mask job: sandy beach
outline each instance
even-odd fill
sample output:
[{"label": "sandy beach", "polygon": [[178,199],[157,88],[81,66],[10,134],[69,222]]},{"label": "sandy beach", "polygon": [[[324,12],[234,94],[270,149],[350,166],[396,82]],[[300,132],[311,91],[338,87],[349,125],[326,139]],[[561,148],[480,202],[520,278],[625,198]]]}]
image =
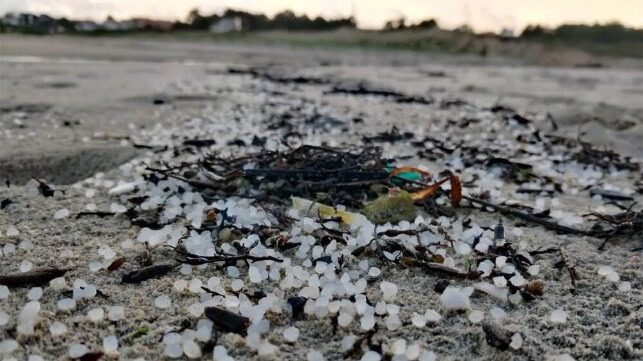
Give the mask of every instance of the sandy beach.
[{"label": "sandy beach", "polygon": [[[488,193],[491,203],[528,205],[537,210],[549,210],[550,220],[588,231],[594,223],[587,213],[618,214],[631,205],[638,211],[643,200],[640,166],[643,155],[643,63],[603,68],[539,67],[511,59],[487,59],[377,50],[310,48],[154,39],[0,36],[0,41],[0,182],[0,276],[47,266],[70,269],[57,285],[43,285],[34,330],[25,334],[17,328],[31,287],[8,288],[8,295],[0,291],[0,341],[17,340],[0,346],[0,359],[21,360],[36,354],[47,360],[69,360],[70,345],[83,344],[91,351],[106,351],[102,359],[139,360],[169,359],[164,335],[199,329],[206,317],[189,309],[217,303],[239,312],[239,303],[259,304],[258,299],[246,296],[259,291],[279,299],[265,313],[269,326],[251,348],[242,335],[219,331],[217,341],[235,360],[306,360],[309,350],[317,350],[328,360],[345,360],[343,344],[363,334],[358,314],[349,326],[337,328],[335,316],[308,314],[295,320],[283,311],[284,299],[298,294],[302,285],[284,291],[275,279],[250,282],[246,265],[238,263],[244,287],[236,290],[229,270],[220,265],[180,266],[163,277],[132,285],[121,283],[121,275],[138,267],[134,258],[145,249],[139,228],[120,209],[131,206],[129,196],[154,193],[146,166],[176,166],[202,158],[206,152],[234,158],[260,148],[251,144],[255,136],[266,137],[268,145],[279,149],[279,140],[290,131],[300,134],[300,142],[341,148],[365,146],[364,137],[396,129],[412,134],[409,140],[381,143],[384,157],[437,174],[448,168],[461,177],[465,197]],[[378,328],[372,340],[387,360],[639,360],[643,358],[643,304],[642,233],[613,238],[599,251],[604,239],[583,234],[561,234],[514,217],[500,215],[463,200],[452,216],[440,218],[449,233],[463,242],[476,230],[492,238],[494,226],[502,219],[507,241],[525,252],[559,247],[574,260],[579,278],[572,293],[569,271],[555,266],[561,259],[558,253],[534,255],[535,274],[522,273],[527,280],[544,280],[545,292],[531,301],[500,300],[478,291],[470,295],[470,308],[461,312],[449,311],[433,287],[440,278],[461,289],[492,279],[457,279],[389,262],[374,250],[358,257],[346,256],[344,270],[352,282],[367,280],[363,293],[372,307],[383,299],[381,282],[395,283],[398,291],[385,313],[374,315]],[[466,166],[466,152],[454,148],[465,147],[495,150],[493,156],[528,164],[538,180],[561,186],[541,193],[520,193],[522,185],[502,177],[488,163]],[[571,159],[582,146],[556,142],[557,137],[594,143],[597,149],[612,149],[638,168],[593,167]],[[522,341],[503,351],[489,345],[480,322],[470,315],[475,309]],[[332,93],[360,83],[404,94],[405,98]],[[76,298],[74,308],[62,311],[58,303],[86,283],[101,292],[90,298]],[[155,263],[175,260],[169,236],[151,247]],[[482,255],[445,248],[455,267],[463,270]],[[313,275],[312,254],[299,258],[295,249],[278,253]],[[631,200],[611,204],[609,198],[590,195],[590,187],[615,191]],[[190,153],[181,146],[186,139],[215,139],[217,143]],[[412,318],[434,309],[442,318],[418,327]],[[224,292],[227,297],[212,296],[196,286],[176,287],[195,280]],[[124,182],[141,182],[132,193],[108,194],[109,190]],[[189,237],[187,213],[168,222]],[[292,238],[306,234],[303,217],[285,231]],[[45,198],[32,177],[43,181],[60,191]],[[387,227],[393,229],[420,229],[424,222],[417,220]],[[295,326],[300,332],[296,343],[284,339],[284,329]],[[107,351],[103,341],[113,335],[119,344],[117,351]],[[106,268],[120,255],[128,260],[113,273]],[[104,217],[75,215],[94,210],[118,213]],[[113,306],[123,306],[125,317],[107,317]],[[68,332],[54,336],[50,327],[60,321]],[[87,313],[100,307],[106,316],[91,321]],[[417,237],[402,235],[392,238],[411,246]],[[565,322],[552,321],[552,312],[563,309]],[[167,295],[172,299],[169,307],[158,307],[158,298]],[[223,205],[231,197],[218,196],[206,203]],[[366,343],[349,359],[360,359],[368,350]],[[187,359],[192,349],[184,344],[178,359]],[[213,360],[213,355],[200,350],[193,358]],[[340,246],[348,255],[356,248],[349,243]],[[233,72],[229,69],[260,69],[254,73]],[[388,327],[396,313],[402,325]],[[494,308],[501,308],[506,317],[492,316]],[[206,341],[192,337],[201,350]],[[262,214],[262,207],[243,209]],[[294,76],[318,82],[292,81]],[[268,273],[272,264],[258,263]],[[372,266],[382,273],[368,276]],[[69,215],[53,216],[64,208]],[[423,213],[427,224],[435,217]],[[509,110],[491,110],[499,104]],[[284,120],[291,127],[275,126]],[[444,195],[439,204],[449,204]]]}]

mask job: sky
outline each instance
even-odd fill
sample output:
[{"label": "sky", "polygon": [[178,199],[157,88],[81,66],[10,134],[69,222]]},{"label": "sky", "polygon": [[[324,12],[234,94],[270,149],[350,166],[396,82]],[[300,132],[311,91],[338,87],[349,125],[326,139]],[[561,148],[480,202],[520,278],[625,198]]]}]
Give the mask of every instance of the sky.
[{"label": "sky", "polygon": [[170,20],[184,20],[191,9],[199,8],[202,14],[219,13],[226,8],[230,8],[263,13],[270,16],[287,9],[299,14],[332,18],[355,15],[359,27],[373,29],[382,27],[387,20],[404,16],[408,24],[435,17],[442,28],[454,28],[467,23],[477,32],[492,31],[497,32],[504,28],[519,30],[530,24],[540,24],[553,27],[562,23],[602,23],[617,21],[629,26],[643,28],[643,0],[395,0],[210,0],[0,0],[0,14],[12,11],[24,11],[80,19],[104,20],[109,14],[120,20],[137,16]]}]

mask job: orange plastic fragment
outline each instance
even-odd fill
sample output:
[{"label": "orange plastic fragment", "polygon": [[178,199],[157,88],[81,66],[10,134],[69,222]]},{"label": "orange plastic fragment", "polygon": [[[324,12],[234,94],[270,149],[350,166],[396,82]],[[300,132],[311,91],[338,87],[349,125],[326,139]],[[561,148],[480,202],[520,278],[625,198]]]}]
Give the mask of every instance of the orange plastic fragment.
[{"label": "orange plastic fragment", "polygon": [[213,209],[212,209],[207,212],[206,217],[209,221],[216,221],[216,211]]},{"label": "orange plastic fragment", "polygon": [[451,203],[452,205],[456,206],[460,204],[462,197],[462,189],[459,177],[453,175],[450,179],[451,189],[450,193]]},{"label": "orange plastic fragment", "polygon": [[420,174],[423,178],[429,178],[431,175],[427,172],[417,168],[409,166],[406,166],[402,167],[398,167],[389,172],[389,176],[392,177],[404,172],[411,172]]},{"label": "orange plastic fragment", "polygon": [[427,187],[412,193],[410,195],[414,202],[415,201],[419,201],[424,199],[430,196],[436,192],[440,187],[441,185],[450,179],[451,178],[446,178],[442,180],[431,185]]}]

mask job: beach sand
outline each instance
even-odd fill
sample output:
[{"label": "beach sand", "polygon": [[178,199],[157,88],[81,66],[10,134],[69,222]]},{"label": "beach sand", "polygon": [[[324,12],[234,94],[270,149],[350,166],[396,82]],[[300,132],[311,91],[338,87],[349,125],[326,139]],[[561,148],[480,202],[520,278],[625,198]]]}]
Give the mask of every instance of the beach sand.
[{"label": "beach sand", "polygon": [[[153,141],[155,136],[182,125],[195,126],[189,119],[200,118],[206,124],[238,123],[239,135],[249,136],[247,124],[259,124],[278,112],[279,102],[300,104],[309,114],[310,108],[351,123],[351,130],[371,134],[395,127],[428,135],[450,119],[459,120],[478,113],[440,105],[441,101],[462,99],[480,108],[503,104],[530,118],[541,132],[586,140],[640,160],[643,156],[643,73],[641,67],[588,69],[525,66],[514,60],[493,59],[487,63],[474,58],[425,55],[420,53],[292,48],[269,46],[132,39],[95,39],[56,37],[0,36],[0,198],[13,201],[0,212],[0,248],[30,241],[33,246],[0,256],[0,274],[18,272],[21,261],[30,260],[35,268],[54,265],[71,269],[66,274],[68,291],[74,279],[84,279],[106,295],[78,301],[72,313],[60,312],[55,305],[65,291],[45,287],[34,337],[15,334],[19,310],[27,301],[28,288],[12,289],[9,298],[0,300],[0,310],[10,315],[7,325],[0,325],[0,338],[16,338],[21,346],[11,355],[20,360],[33,353],[50,360],[66,360],[69,346],[79,342],[101,351],[103,336],[117,335],[121,360],[163,360],[162,336],[184,324],[194,329],[197,319],[186,311],[201,296],[186,291],[178,296],[172,288],[174,280],[217,276],[228,286],[226,274],[213,268],[196,269],[188,276],[176,271],[164,277],[135,285],[120,284],[120,273],[134,268],[133,257],[144,248],[136,240],[139,230],[123,217],[73,217],[92,202],[98,210],[108,210],[115,199],[106,192],[128,173],[120,164],[156,161],[153,151],[131,147],[134,141]],[[552,254],[537,257],[545,287],[543,297],[513,306],[476,293],[471,299],[474,309],[484,311],[488,320],[490,307],[499,306],[508,314],[503,326],[521,334],[525,344],[518,350],[500,351],[486,344],[482,327],[469,321],[466,314],[446,312],[433,286],[441,276],[372,259],[383,273],[368,285],[366,295],[376,302],[381,296],[379,284],[383,279],[397,284],[402,327],[390,332],[381,324],[375,340],[388,345],[399,337],[435,352],[438,360],[549,360],[566,353],[578,360],[643,359],[643,269],[638,257],[643,235],[614,240],[598,251],[601,240],[587,236],[560,235],[532,224],[467,207],[458,210],[459,219],[473,218],[480,226],[492,227],[502,218],[510,241],[526,243],[530,249],[562,247],[576,260],[579,277],[576,294],[571,294],[569,274],[553,266],[561,259]],[[348,332],[359,333],[359,319],[334,334],[330,316],[320,319],[311,316],[295,321],[283,315],[272,313],[266,338],[280,350],[268,359],[304,360],[309,349],[320,350],[328,360],[344,359],[339,343]],[[329,85],[281,84],[225,72],[228,67],[261,66],[273,73],[317,77],[347,84],[359,81],[437,100],[433,105],[403,104],[371,98],[326,96]],[[101,260],[97,250],[104,244],[130,260],[119,272],[91,272],[87,264]],[[561,207],[579,216],[602,205],[584,191],[557,195]],[[257,353],[244,346],[242,337],[232,334],[220,334],[219,342],[238,360],[257,359]],[[89,322],[86,313],[95,307],[125,306],[125,320]],[[606,174],[604,180],[633,195],[641,203],[640,173],[612,179]],[[411,315],[435,308],[443,319],[419,330],[410,323]],[[66,191],[48,199],[35,192],[33,176]],[[302,333],[294,345],[283,341],[282,329],[294,324]],[[616,284],[596,274],[601,265],[611,266],[621,278]],[[389,154],[414,156],[415,151],[399,143],[386,149]],[[153,299],[162,294],[173,295],[170,309],[155,308]],[[68,333],[54,338],[48,328],[55,320],[66,324]],[[561,308],[568,314],[566,324],[552,324],[549,313]],[[160,246],[153,251],[155,260],[173,260],[172,251]],[[325,137],[339,145],[356,141],[331,131]],[[467,135],[468,129],[453,129],[453,137],[478,137],[483,130]],[[68,218],[53,219],[54,212],[65,207],[72,213]],[[438,173],[442,167],[426,160],[422,165]],[[618,286],[623,280],[631,283],[631,291],[619,291]],[[144,326],[150,331],[135,339],[131,335]],[[459,287],[470,286],[474,281],[452,280]],[[240,149],[218,144],[227,155]],[[127,239],[135,240],[133,250],[121,247]],[[268,283],[256,285],[268,293],[275,285]],[[20,232],[15,237],[6,234],[12,226]],[[545,115],[549,114],[558,126],[555,130]],[[364,119],[362,124],[352,124],[352,118]],[[511,128],[501,133],[511,138]],[[97,190],[88,198],[87,189]]]}]

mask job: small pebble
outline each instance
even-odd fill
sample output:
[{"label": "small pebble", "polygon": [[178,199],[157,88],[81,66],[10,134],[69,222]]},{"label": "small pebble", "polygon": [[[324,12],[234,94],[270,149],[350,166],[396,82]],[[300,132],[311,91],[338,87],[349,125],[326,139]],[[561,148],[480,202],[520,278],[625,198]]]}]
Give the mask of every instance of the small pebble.
[{"label": "small pebble", "polygon": [[342,312],[341,311],[338,317],[338,325],[342,327],[348,327],[352,321],[354,319],[353,318],[350,314]]},{"label": "small pebble", "polygon": [[484,314],[482,311],[476,310],[474,310],[469,313],[468,318],[472,323],[477,323],[481,322],[484,318]]},{"label": "small pebble", "polygon": [[18,229],[13,226],[9,226],[6,231],[6,235],[9,237],[17,236],[20,233]]},{"label": "small pebble", "polygon": [[111,335],[104,338],[103,339],[103,348],[106,353],[113,353],[117,352],[118,348],[118,340],[115,335]]},{"label": "small pebble", "polygon": [[30,271],[33,267],[33,263],[27,260],[23,260],[20,264],[19,266],[20,272],[26,272]]},{"label": "small pebble", "polygon": [[513,286],[517,287],[521,287],[525,282],[525,280],[521,275],[517,274],[512,277],[511,277],[509,281],[511,282]]},{"label": "small pebble", "polygon": [[204,307],[202,303],[198,302],[191,304],[188,308],[189,313],[194,317],[199,317],[203,314],[204,310]]},{"label": "small pebble", "polygon": [[68,354],[70,358],[74,359],[79,358],[83,356],[89,352],[89,350],[87,346],[83,344],[74,344],[69,347]]},{"label": "small pebble", "polygon": [[43,293],[43,289],[40,287],[33,287],[35,288],[31,288],[27,295],[27,298],[32,301],[35,301],[40,299]]},{"label": "small pebble", "polygon": [[0,342],[0,354],[9,354],[13,352],[19,347],[18,342],[12,339],[5,339],[1,341]]},{"label": "small pebble", "polygon": [[523,340],[522,336],[518,333],[517,333],[512,336],[510,345],[509,345],[512,349],[517,350],[521,348],[523,344]]},{"label": "small pebble", "polygon": [[381,359],[381,355],[378,353],[374,351],[368,351],[366,352],[365,352],[360,360],[361,361],[380,361]]},{"label": "small pebble", "polygon": [[397,339],[392,343],[391,347],[391,351],[392,351],[394,355],[401,355],[405,354],[406,350],[406,346],[407,344],[405,339]]},{"label": "small pebble", "polygon": [[496,307],[495,307],[489,310],[491,315],[494,319],[499,320],[504,319],[506,316],[506,314],[504,310],[500,308]]},{"label": "small pebble", "polygon": [[575,361],[575,360],[571,355],[567,354],[561,354],[554,358],[553,361]]},{"label": "small pebble", "polygon": [[88,265],[90,272],[95,272],[99,271],[102,267],[102,263],[100,262],[92,262]]},{"label": "small pebble", "polygon": [[188,284],[188,283],[186,280],[180,279],[178,280],[177,280],[173,283],[173,287],[176,291],[181,292],[182,292],[187,288]]},{"label": "small pebble", "polygon": [[381,273],[380,269],[375,267],[371,267],[369,270],[368,274],[369,276],[375,278],[373,277],[378,277]]},{"label": "small pebble", "polygon": [[10,317],[6,312],[2,311],[0,311],[0,326],[2,326],[6,325],[9,321]]},{"label": "small pebble", "polygon": [[598,269],[598,274],[606,278],[608,281],[613,282],[618,282],[620,278],[618,274],[614,271],[612,267],[608,266],[600,266]]},{"label": "small pebble", "polygon": [[567,319],[567,315],[566,312],[561,309],[558,309],[551,312],[550,317],[550,321],[556,323],[565,323]]},{"label": "small pebble", "polygon": [[165,295],[161,295],[161,296],[156,297],[154,301],[155,306],[161,309],[163,309],[167,308],[171,306],[171,300],[169,296]]},{"label": "small pebble", "polygon": [[427,321],[426,317],[423,315],[416,314],[412,316],[411,321],[414,326],[418,328],[422,328],[426,326]]},{"label": "small pebble", "polygon": [[397,314],[393,314],[388,316],[385,320],[385,324],[388,330],[393,331],[399,328],[402,324],[400,319],[398,315]]},{"label": "small pebble", "polygon": [[192,274],[192,266],[188,264],[183,264],[180,268],[180,273],[184,275],[188,276]]},{"label": "small pebble", "polygon": [[197,343],[192,340],[188,340],[183,343],[182,349],[184,354],[191,359],[195,359],[201,357],[202,353],[201,354],[201,349]]},{"label": "small pebble", "polygon": [[310,350],[307,354],[307,361],[324,361],[325,359],[323,355],[318,351],[314,350]]},{"label": "small pebble", "polygon": [[419,344],[415,343],[407,347],[405,355],[408,360],[415,360],[419,358],[421,352],[421,348]]},{"label": "small pebble", "polygon": [[201,280],[197,278],[193,278],[190,282],[188,288],[189,291],[193,293],[199,293],[203,292],[202,288],[202,282]]},{"label": "small pebble", "polygon": [[258,353],[260,357],[267,357],[273,355],[277,352],[279,348],[276,346],[271,344],[266,340],[265,340],[260,343],[258,350]]},{"label": "small pebble", "polygon": [[530,275],[535,276],[539,274],[540,270],[540,266],[536,264],[537,265],[534,265],[530,266],[527,270]]},{"label": "small pebble", "polygon": [[52,279],[49,283],[49,285],[52,289],[57,290],[63,290],[67,288],[67,284],[65,278],[63,277],[57,277],[59,278]]},{"label": "small pebble", "polygon": [[7,299],[11,293],[8,287],[4,285],[0,285],[0,299]]},{"label": "small pebble", "polygon": [[68,209],[64,208],[55,212],[53,216],[54,219],[60,219],[65,218],[69,216],[70,212]]},{"label": "small pebble", "polygon": [[113,321],[117,321],[123,318],[124,316],[124,307],[120,306],[113,306],[108,308],[108,312],[107,316],[109,320]]},{"label": "small pebble", "polygon": [[422,361],[436,361],[437,359],[437,358],[436,354],[432,351],[424,350],[420,355],[419,359],[417,360]]},{"label": "small pebble", "polygon": [[104,317],[104,310],[101,308],[95,308],[88,311],[87,316],[91,322],[97,322],[101,321]]},{"label": "small pebble", "polygon": [[440,320],[441,319],[441,315],[439,313],[432,309],[430,309],[426,311],[424,316],[428,322],[436,322]]},{"label": "small pebble", "polygon": [[396,297],[398,289],[396,285],[390,282],[384,281],[380,284],[380,288],[381,290],[383,295],[383,299],[386,301],[394,301]]},{"label": "small pebble", "polygon": [[58,308],[62,311],[68,311],[73,309],[76,307],[76,303],[74,299],[68,298],[64,298],[60,300],[57,303]]},{"label": "small pebble", "polygon": [[59,321],[55,321],[50,325],[49,330],[52,336],[56,337],[64,334],[68,331],[66,325]]},{"label": "small pebble", "polygon": [[442,294],[440,298],[444,306],[449,310],[469,310],[470,306],[469,295],[462,289],[454,287],[447,287]]},{"label": "small pebble", "polygon": [[499,277],[494,277],[493,280],[495,286],[501,288],[506,287],[507,283],[507,281],[505,277],[503,276],[497,276]]},{"label": "small pebble", "polygon": [[288,342],[294,342],[298,339],[299,335],[299,330],[295,327],[289,327],[285,329],[284,328],[283,335],[284,339]]},{"label": "small pebble", "polygon": [[178,344],[168,344],[164,346],[164,355],[170,358],[178,358],[182,356],[183,354],[183,349],[181,345],[181,344],[176,343]]},{"label": "small pebble", "polygon": [[621,291],[626,292],[631,290],[631,283],[628,281],[623,281],[625,282],[621,282],[618,286],[618,290]]}]

